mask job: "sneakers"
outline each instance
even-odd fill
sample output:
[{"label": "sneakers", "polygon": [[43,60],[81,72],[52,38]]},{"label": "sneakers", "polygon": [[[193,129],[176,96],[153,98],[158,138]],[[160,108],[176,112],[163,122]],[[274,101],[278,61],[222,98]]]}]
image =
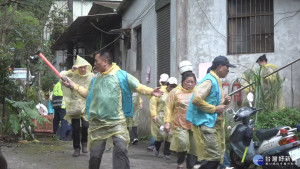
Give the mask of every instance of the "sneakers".
[{"label": "sneakers", "polygon": [[133,139],[132,143],[133,145],[137,145],[139,140],[136,138],[134,139]]},{"label": "sneakers", "polygon": [[165,155],[162,157],[166,160],[170,160],[170,156],[169,155]]},{"label": "sneakers", "polygon": [[201,166],[201,164],[197,164],[193,166],[193,169],[199,169]]},{"label": "sneakers", "polygon": [[87,143],[82,143],[82,153],[88,153],[87,147]]},{"label": "sneakers", "polygon": [[74,148],[74,152],[73,157],[79,157],[80,155],[80,148],[76,148],[75,150]]},{"label": "sneakers", "polygon": [[147,150],[152,151],[154,151],[152,150],[156,147],[154,145],[150,145],[152,146],[147,147]]},{"label": "sneakers", "polygon": [[156,150],[156,148],[153,148],[154,157],[155,156],[159,156],[159,151]]}]

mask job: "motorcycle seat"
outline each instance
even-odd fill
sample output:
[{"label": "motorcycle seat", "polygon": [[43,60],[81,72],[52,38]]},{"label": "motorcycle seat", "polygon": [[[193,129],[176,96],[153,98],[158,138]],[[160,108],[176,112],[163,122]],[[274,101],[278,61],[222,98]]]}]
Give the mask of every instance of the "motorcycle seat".
[{"label": "motorcycle seat", "polygon": [[283,126],[279,126],[281,127],[278,127],[270,129],[260,129],[256,131],[256,135],[260,142],[261,141],[266,140],[276,135]]}]

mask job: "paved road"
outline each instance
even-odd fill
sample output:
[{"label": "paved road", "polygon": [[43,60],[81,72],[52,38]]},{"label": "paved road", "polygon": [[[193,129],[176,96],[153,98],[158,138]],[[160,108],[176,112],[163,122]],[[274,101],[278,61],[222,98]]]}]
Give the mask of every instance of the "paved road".
[{"label": "paved road", "polygon": [[[87,169],[88,167],[89,154],[83,154],[79,157],[72,157],[73,150],[71,141],[66,142],[56,141],[41,141],[40,143],[16,144],[2,144],[1,149],[3,154],[7,160],[9,169],[73,169]],[[176,168],[176,159],[175,155],[172,155],[170,160],[166,160],[161,157],[155,157],[152,152],[146,150],[148,143],[144,142],[140,142],[139,145],[133,145],[129,147],[129,154],[131,169],[172,169]],[[106,151],[104,155],[102,160],[101,169],[112,169],[112,151]]]}]

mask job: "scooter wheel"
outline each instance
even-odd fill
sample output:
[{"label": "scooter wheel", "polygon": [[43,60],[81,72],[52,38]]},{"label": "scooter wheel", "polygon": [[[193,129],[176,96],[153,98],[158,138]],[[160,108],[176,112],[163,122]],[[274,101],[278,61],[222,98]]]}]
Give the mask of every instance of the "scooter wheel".
[{"label": "scooter wheel", "polygon": [[242,169],[246,169],[250,168],[251,163],[246,163],[248,162],[243,163],[241,162],[241,158],[232,150],[230,151],[231,165],[235,168]]}]

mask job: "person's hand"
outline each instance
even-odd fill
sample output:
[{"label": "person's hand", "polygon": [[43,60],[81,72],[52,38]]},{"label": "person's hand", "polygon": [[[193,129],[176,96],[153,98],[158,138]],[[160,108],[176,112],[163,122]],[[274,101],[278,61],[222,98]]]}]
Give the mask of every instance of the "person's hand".
[{"label": "person's hand", "polygon": [[153,116],[152,119],[153,122],[156,123],[157,123],[158,119],[157,120],[157,116]]},{"label": "person's hand", "polygon": [[165,123],[164,128],[164,129],[168,134],[170,131],[170,123],[166,122],[168,123]]},{"label": "person's hand", "polygon": [[216,111],[219,115],[220,114],[225,110],[226,106],[224,105],[220,105],[216,106]]},{"label": "person's hand", "polygon": [[78,69],[78,65],[73,65],[72,68],[72,72],[73,72]]},{"label": "person's hand", "polygon": [[225,95],[224,99],[225,97],[225,103],[226,105],[230,103],[231,101],[231,96],[227,95]]},{"label": "person's hand", "polygon": [[75,85],[75,84],[71,79],[67,77],[63,77],[65,80],[66,81],[62,80],[62,82],[63,84],[68,87],[72,89]]},{"label": "person's hand", "polygon": [[160,90],[160,87],[156,87],[152,92],[151,94],[154,96],[159,97],[163,95],[163,91]]}]

